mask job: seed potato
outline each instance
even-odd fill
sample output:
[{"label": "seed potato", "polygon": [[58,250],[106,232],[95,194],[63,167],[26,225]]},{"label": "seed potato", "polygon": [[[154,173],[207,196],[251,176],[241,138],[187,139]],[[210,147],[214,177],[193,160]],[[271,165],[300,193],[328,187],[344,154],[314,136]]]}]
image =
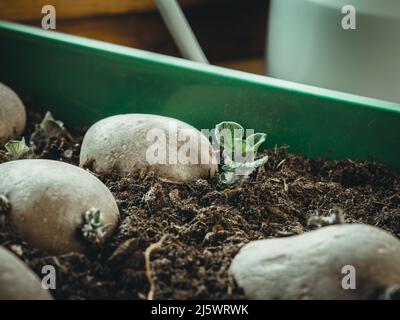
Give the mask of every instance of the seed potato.
[{"label": "seed potato", "polygon": [[48,290],[44,289],[41,284],[40,280],[34,272],[29,268],[16,256],[0,245],[0,300],[52,300],[52,297]]},{"label": "seed potato", "polygon": [[6,216],[7,221],[16,229],[17,233],[31,245],[51,253],[59,254],[74,251],[82,252],[85,248],[85,240],[82,229],[87,234],[97,229],[86,223],[90,221],[92,212],[97,224],[105,227],[102,236],[104,240],[111,234],[118,224],[119,212],[116,202],[112,194],[102,182],[86,171],[78,167],[57,161],[47,160],[28,159],[7,162],[0,165],[0,193],[8,198],[10,205],[10,209]]},{"label": "seed potato", "polygon": [[[284,238],[253,241],[243,247],[233,260],[230,269],[238,285],[243,288],[247,298],[252,299],[378,299],[384,296],[388,291],[400,284],[400,241],[382,229],[362,224],[345,224],[326,227],[300,235]],[[343,277],[355,275],[353,284],[350,278]]]},{"label": "seed potato", "polygon": [[[80,166],[89,166],[97,173],[109,174],[115,172],[124,175],[137,171],[153,171],[156,176],[169,181],[180,182],[190,182],[202,178],[206,178],[215,174],[217,170],[216,160],[213,154],[211,145],[206,136],[192,126],[175,119],[155,115],[135,114],[127,114],[109,117],[94,124],[85,135],[82,145],[80,157]],[[148,154],[160,156],[165,155],[166,163],[149,161]],[[187,153],[186,163],[182,163],[179,152],[186,150],[185,146],[197,151]],[[186,137],[186,140],[178,141],[170,136],[171,128],[176,128],[177,136],[181,134]],[[159,133],[163,133],[166,141],[153,137]],[[208,157],[208,162],[201,162],[202,155]],[[177,155],[177,163],[173,163],[173,152]],[[155,151],[158,143],[162,147]]]}]

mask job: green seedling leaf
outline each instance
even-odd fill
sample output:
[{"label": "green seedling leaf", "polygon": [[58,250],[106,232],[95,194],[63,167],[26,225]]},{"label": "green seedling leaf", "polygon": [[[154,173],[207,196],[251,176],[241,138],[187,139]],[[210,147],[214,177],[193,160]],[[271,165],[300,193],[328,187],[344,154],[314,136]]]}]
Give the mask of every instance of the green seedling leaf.
[{"label": "green seedling leaf", "polygon": [[237,163],[231,162],[231,163],[223,165],[222,168],[222,170],[226,173],[228,173],[235,172],[235,171],[237,167]]},{"label": "green seedling leaf", "polygon": [[334,208],[330,210],[330,215],[326,216],[312,215],[307,221],[307,225],[310,227],[314,227],[319,228],[325,226],[337,224],[341,224],[345,223],[345,220],[343,214],[343,210],[339,208],[335,207]]},{"label": "green seedling leaf", "polygon": [[241,140],[244,134],[244,128],[239,124],[234,122],[230,122],[226,121],[227,122],[222,122],[216,125],[215,132],[215,136],[219,145],[223,147],[225,149],[234,150],[235,145],[235,141],[240,140]]},{"label": "green seedling leaf", "polygon": [[261,158],[251,162],[246,162],[242,163],[238,162],[233,162],[229,164],[224,165],[222,168],[223,171],[228,172],[233,172],[241,170],[253,170],[259,167],[264,165],[268,160],[268,156],[265,156]]},{"label": "green seedling leaf", "polygon": [[32,157],[33,155],[33,150],[26,145],[24,137],[23,139],[22,137],[21,141],[15,140],[10,140],[10,141],[6,143],[5,148],[7,151],[6,156],[11,160],[27,159]]},{"label": "green seedling leaf", "polygon": [[220,181],[225,184],[231,184],[241,182],[247,179],[254,170],[267,162],[268,158],[267,156],[254,160],[259,148],[266,138],[266,133],[257,133],[250,136],[245,140],[243,140],[244,133],[244,129],[240,124],[233,122],[222,122],[215,127],[215,135],[219,144],[223,148],[222,155],[224,160],[224,164],[222,167],[222,172],[220,175]]},{"label": "green seedling leaf", "polygon": [[247,147],[248,148],[247,151],[253,151],[254,155],[258,152],[258,150],[262,143],[266,140],[266,136],[268,136],[264,133],[257,133],[252,135],[251,135],[246,139]]},{"label": "green seedling leaf", "polygon": [[240,183],[248,179],[251,173],[257,168],[264,165],[268,161],[268,156],[264,157],[251,162],[246,162],[242,163],[238,162],[233,162],[226,164],[222,167],[223,172],[220,176],[220,181],[225,184]]},{"label": "green seedling leaf", "polygon": [[85,212],[84,217],[84,224],[81,230],[84,237],[87,241],[94,245],[98,245],[103,243],[104,239],[105,231],[108,225],[104,225],[101,212],[100,210],[95,208],[91,208]]},{"label": "green seedling leaf", "polygon": [[239,140],[235,149],[238,150],[240,150],[242,156],[246,156],[247,154],[247,152],[250,146],[248,145],[247,141],[244,140],[240,140],[240,142]]},{"label": "green seedling leaf", "polygon": [[45,139],[47,140],[56,137],[65,132],[65,128],[63,122],[54,119],[54,118],[51,113],[52,112],[47,111],[42,121],[39,125],[36,125],[35,130],[32,134],[30,138],[30,141],[35,144],[41,139]]},{"label": "green seedling leaf", "polygon": [[238,182],[241,178],[242,177],[234,174],[236,173],[232,172],[222,172],[220,176],[220,181],[225,184],[230,185]]},{"label": "green seedling leaf", "polygon": [[265,156],[261,158],[254,161],[252,164],[253,167],[256,168],[263,166],[268,160],[269,159],[268,156]]},{"label": "green seedling leaf", "polygon": [[65,129],[63,122],[58,120],[55,120],[51,113],[52,112],[47,111],[40,125],[41,129],[43,129],[46,134],[50,136],[53,136],[63,132]]},{"label": "green seedling leaf", "polygon": [[250,177],[247,175],[238,175],[232,172],[223,172],[220,176],[220,181],[225,184],[230,185],[235,184],[239,184],[247,180]]},{"label": "green seedling leaf", "polygon": [[225,163],[229,161],[234,159],[239,156],[244,157],[248,154],[247,151],[248,146],[246,141],[243,140],[238,138],[233,141],[233,147],[225,148],[224,148],[222,153],[224,160]]}]

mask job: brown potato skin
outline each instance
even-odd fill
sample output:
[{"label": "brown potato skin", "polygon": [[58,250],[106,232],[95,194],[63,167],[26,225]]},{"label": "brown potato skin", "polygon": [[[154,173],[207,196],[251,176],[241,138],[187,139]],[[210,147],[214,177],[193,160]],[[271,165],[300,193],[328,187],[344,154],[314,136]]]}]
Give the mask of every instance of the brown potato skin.
[{"label": "brown potato skin", "polygon": [[52,254],[60,254],[73,251],[84,252],[87,245],[80,231],[84,223],[83,216],[86,210],[93,208],[100,209],[104,220],[104,224],[109,226],[106,231],[105,238],[109,237],[118,225],[119,217],[119,211],[115,200],[111,193],[103,183],[95,177],[81,168],[58,161],[48,160],[34,160],[30,159],[13,161],[0,164],[0,193],[7,196],[11,204],[11,208],[8,219],[19,235],[31,245]]},{"label": "brown potato skin", "polygon": [[26,122],[26,111],[24,106],[22,102],[16,93],[11,89],[4,84],[0,83],[0,145],[4,144],[10,140],[19,137],[23,132],[25,128]]},{"label": "brown potato skin", "polygon": [[0,300],[51,300],[53,299],[49,291],[43,288],[40,280],[34,272],[29,268],[16,256],[0,245]]},{"label": "brown potato skin", "polygon": [[[115,172],[121,175],[127,175],[136,171],[154,172],[157,177],[172,182],[185,183],[207,178],[215,175],[218,169],[216,160],[213,154],[211,145],[206,137],[198,130],[186,123],[175,119],[156,115],[142,114],[123,114],[104,119],[94,124],[87,132],[82,143],[80,158],[80,167],[88,166],[97,173],[108,174]],[[169,140],[169,124],[176,125],[178,132],[190,132],[190,141],[195,141],[198,145],[203,142],[210,161],[201,165],[200,160],[201,149],[197,147],[197,155],[190,153],[190,161],[186,164],[181,163],[169,164],[148,163],[146,156],[146,152],[155,141],[147,140],[148,130],[157,129],[165,133],[166,137],[167,150],[171,148],[178,151],[186,141]]]}]

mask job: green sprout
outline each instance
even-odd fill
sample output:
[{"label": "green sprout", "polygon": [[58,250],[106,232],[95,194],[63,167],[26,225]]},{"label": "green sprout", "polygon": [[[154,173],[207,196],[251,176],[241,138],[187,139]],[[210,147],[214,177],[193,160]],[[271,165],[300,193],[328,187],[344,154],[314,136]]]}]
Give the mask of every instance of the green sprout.
[{"label": "green sprout", "polygon": [[29,147],[27,146],[24,138],[22,138],[21,141],[15,140],[10,140],[10,141],[6,143],[5,148],[7,150],[6,155],[10,160],[28,159],[33,157],[33,150]]},{"label": "green sprout", "polygon": [[84,224],[81,230],[84,237],[86,239],[92,244],[97,245],[103,243],[104,239],[105,231],[108,225],[104,225],[104,223],[100,209],[92,208],[85,212],[84,217]]},{"label": "green sprout", "polygon": [[248,179],[251,173],[259,167],[264,165],[268,161],[268,156],[265,156],[259,159],[254,160],[257,154],[259,148],[266,138],[266,133],[260,133],[252,134],[243,141],[243,138],[245,131],[241,125],[235,122],[220,122],[215,129],[215,136],[219,145],[223,148],[222,156],[225,164],[222,167],[223,172],[220,176],[221,183],[228,184],[240,183]]},{"label": "green sprout", "polygon": [[43,139],[48,140],[54,137],[56,137],[65,132],[65,128],[62,121],[55,120],[51,113],[51,112],[47,111],[41,123],[36,125],[35,130],[32,134],[30,138],[30,142],[36,145],[39,141]]},{"label": "green sprout", "polygon": [[9,212],[11,208],[11,205],[9,200],[4,194],[0,194],[0,229],[5,225],[6,217]]},{"label": "green sprout", "polygon": [[341,224],[345,223],[345,221],[342,208],[335,207],[329,210],[329,215],[327,216],[321,216],[317,213],[314,215],[310,216],[308,220],[307,221],[307,226],[315,228],[319,228],[330,225]]}]

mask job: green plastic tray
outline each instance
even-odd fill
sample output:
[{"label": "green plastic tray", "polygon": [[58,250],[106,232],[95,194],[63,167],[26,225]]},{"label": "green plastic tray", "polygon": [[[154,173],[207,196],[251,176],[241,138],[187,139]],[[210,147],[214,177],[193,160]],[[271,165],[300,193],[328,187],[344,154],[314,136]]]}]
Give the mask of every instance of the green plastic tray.
[{"label": "green plastic tray", "polygon": [[400,168],[400,105],[392,103],[279,80],[213,66],[203,65],[185,60],[55,32],[0,21],[0,81],[10,86],[22,96],[28,98],[36,105],[50,111],[69,125],[89,124],[109,115],[133,112],[158,114],[178,118],[200,128],[213,128],[216,123],[225,120],[237,121],[245,126],[268,134],[266,147],[285,144],[290,146],[290,151],[306,154],[311,157],[346,158],[374,160]]}]

